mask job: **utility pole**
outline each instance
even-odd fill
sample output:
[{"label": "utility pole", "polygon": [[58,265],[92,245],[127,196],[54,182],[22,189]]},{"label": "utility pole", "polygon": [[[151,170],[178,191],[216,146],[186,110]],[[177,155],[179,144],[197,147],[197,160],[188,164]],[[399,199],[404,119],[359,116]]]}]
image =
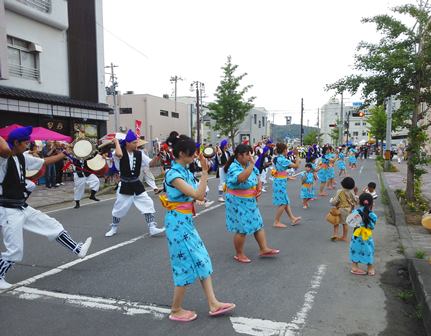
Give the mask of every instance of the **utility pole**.
[{"label": "utility pole", "polygon": [[392,121],[392,110],[393,108],[392,95],[391,95],[388,100],[387,105],[387,116],[386,135],[386,139],[385,160],[385,170],[389,170],[390,165],[391,153],[391,141]]},{"label": "utility pole", "polygon": [[341,145],[343,144],[343,134],[344,124],[343,126],[344,120],[344,108],[343,91],[341,94],[341,105],[340,112],[339,129],[339,135],[338,144]]},{"label": "utility pole", "polygon": [[113,97],[114,121],[114,131],[118,133],[118,116],[117,95],[117,91],[116,89],[118,85],[117,79],[114,72],[114,68],[118,67],[119,66],[115,65],[111,62],[110,66],[105,66],[105,68],[111,68],[110,77],[111,86],[107,87],[108,95],[112,95]]},{"label": "utility pole", "polygon": [[303,132],[304,134],[303,125],[303,117],[304,109],[303,98],[301,98],[301,113],[300,130],[300,144],[302,147],[303,143]]},{"label": "utility pole", "polygon": [[316,125],[318,129],[317,143],[320,145],[320,119],[319,120],[320,116],[320,108],[318,108],[317,111],[317,123]]},{"label": "utility pole", "polygon": [[192,91],[196,90],[196,113],[197,123],[196,121],[197,135],[196,142],[201,144],[201,115],[200,117],[201,111],[201,100],[200,95],[202,98],[204,91],[205,93],[205,84],[199,81],[194,81],[190,86],[190,90]]},{"label": "utility pole", "polygon": [[176,75],[175,76],[171,76],[170,80],[172,84],[173,81],[174,83],[174,92],[175,108],[175,114],[177,111],[177,83],[180,79],[181,81],[184,80],[180,77]]}]

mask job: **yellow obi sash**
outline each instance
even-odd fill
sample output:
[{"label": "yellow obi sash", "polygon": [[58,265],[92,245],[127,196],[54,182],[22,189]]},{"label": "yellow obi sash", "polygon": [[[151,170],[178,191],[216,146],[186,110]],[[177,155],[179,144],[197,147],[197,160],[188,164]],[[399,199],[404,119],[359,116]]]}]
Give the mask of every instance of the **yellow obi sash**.
[{"label": "yellow obi sash", "polygon": [[278,171],[274,169],[274,170],[271,171],[271,174],[274,178],[285,179],[289,176],[288,175],[287,171]]},{"label": "yellow obi sash", "polygon": [[310,188],[314,185],[308,183],[304,183],[303,185],[302,183],[302,187],[309,188]]},{"label": "yellow obi sash", "polygon": [[245,198],[255,198],[257,194],[257,192],[256,187],[253,187],[249,189],[231,189],[227,188],[226,191],[228,193],[235,196]]},{"label": "yellow obi sash", "polygon": [[368,240],[371,236],[372,238],[372,230],[368,228],[364,227],[360,227],[354,231],[353,235],[356,237],[360,237],[360,235],[363,240]]},{"label": "yellow obi sash", "polygon": [[324,169],[328,168],[328,164],[324,163],[322,163],[321,162],[320,167]]},{"label": "yellow obi sash", "polygon": [[174,210],[181,213],[186,214],[191,214],[195,215],[195,211],[194,204],[193,202],[173,202],[169,201],[167,196],[162,194],[159,198],[162,204],[162,206],[168,210]]}]

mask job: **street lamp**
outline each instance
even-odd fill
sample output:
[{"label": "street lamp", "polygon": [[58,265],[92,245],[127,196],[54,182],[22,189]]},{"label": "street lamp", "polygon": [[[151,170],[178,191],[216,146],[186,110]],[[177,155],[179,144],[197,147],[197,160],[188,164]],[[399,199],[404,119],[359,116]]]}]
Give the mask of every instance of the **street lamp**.
[{"label": "street lamp", "polygon": [[201,125],[200,114],[200,109],[202,105],[202,101],[201,101],[205,92],[205,84],[199,81],[195,81],[190,84],[190,90],[192,93],[195,89],[196,91],[196,114],[197,122],[196,120],[197,135],[196,142],[199,143],[201,142],[201,134],[200,129]]}]

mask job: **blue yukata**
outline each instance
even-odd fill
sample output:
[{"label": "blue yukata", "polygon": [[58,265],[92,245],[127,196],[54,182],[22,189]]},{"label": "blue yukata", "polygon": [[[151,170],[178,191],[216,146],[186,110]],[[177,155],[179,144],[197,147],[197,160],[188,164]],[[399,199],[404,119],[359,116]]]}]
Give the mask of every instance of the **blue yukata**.
[{"label": "blue yukata", "polygon": [[[273,205],[280,206],[287,205],[291,203],[288,197],[287,190],[287,173],[286,176],[278,177],[274,176],[273,183],[273,188],[272,199]],[[274,160],[274,166],[277,173],[286,173],[286,170],[292,165],[292,161],[288,160],[284,155],[278,155]]]},{"label": "blue yukata", "polygon": [[329,163],[329,159],[327,154],[325,154],[321,159],[321,163],[320,168],[317,173],[318,178],[320,181],[320,183],[326,183],[328,178],[327,175],[327,171]]},{"label": "blue yukata", "polygon": [[[332,161],[328,164],[327,173],[327,180],[336,178],[335,177],[335,172],[334,165],[333,161]],[[335,154],[331,153],[330,152],[327,156],[328,160],[336,160],[335,159]]]},{"label": "blue yukata", "polygon": [[339,170],[346,170],[345,160],[345,156],[344,153],[341,152],[338,154],[337,167]]},{"label": "blue yukata", "polygon": [[231,194],[229,190],[235,191],[236,190],[243,191],[252,189],[257,187],[259,172],[255,166],[247,180],[241,183],[238,183],[238,176],[245,170],[237,160],[235,160],[229,167],[226,178],[227,189],[225,205],[226,209],[226,226],[228,232],[250,235],[253,234],[263,228],[263,220],[257,205],[256,197],[242,197]]},{"label": "blue yukata", "polygon": [[[202,280],[211,275],[213,271],[211,261],[205,246],[194,226],[192,214],[185,214],[175,210],[167,210],[165,218],[166,235],[168,243],[168,247],[173,275],[173,279],[175,286],[183,286],[191,284],[198,278]],[[165,178],[166,196],[170,202],[193,202],[192,198],[185,195],[171,185],[172,181],[179,178],[196,189],[197,185],[193,174],[187,169],[178,163],[174,163],[171,168],[166,174]]]},{"label": "blue yukata", "polygon": [[355,155],[357,151],[354,149],[350,149],[349,158],[349,162],[352,166],[352,164],[356,164],[357,160]]},{"label": "blue yukata", "polygon": [[[350,258],[351,262],[365,264],[370,265],[374,264],[374,252],[375,248],[373,239],[371,234],[367,239],[363,239],[363,235],[360,234],[356,231],[360,229],[359,227],[354,229],[350,244]],[[368,227],[371,231],[374,230],[378,217],[374,212],[369,212],[370,222]],[[362,222],[359,226],[365,228],[365,223]],[[355,210],[351,213],[358,213],[358,210]],[[363,212],[363,207],[358,208]],[[359,235],[355,237],[355,231]]]},{"label": "blue yukata", "polygon": [[302,181],[302,185],[300,191],[300,198],[303,199],[310,199],[315,198],[315,192],[313,186],[313,184],[315,180],[314,176],[313,171],[308,172],[304,171],[306,172],[301,173]]}]

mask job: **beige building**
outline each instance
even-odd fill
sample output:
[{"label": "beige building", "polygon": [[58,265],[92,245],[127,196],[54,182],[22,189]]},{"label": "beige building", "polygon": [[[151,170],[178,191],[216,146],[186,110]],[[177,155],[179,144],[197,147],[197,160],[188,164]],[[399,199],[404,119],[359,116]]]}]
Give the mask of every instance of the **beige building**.
[{"label": "beige building", "polygon": [[[118,95],[118,132],[125,132],[129,129],[135,130],[135,121],[139,119],[142,123],[141,128],[141,136],[145,136],[145,139],[151,143],[153,141],[165,141],[170,132],[174,130],[182,134],[189,134],[190,119],[188,105],[177,101],[175,113],[175,102],[167,98],[158,97],[148,94],[138,94],[130,93]],[[108,133],[115,131],[115,120],[113,112],[109,117],[107,127]],[[113,105],[112,96],[108,96],[108,104]],[[152,149],[151,145],[147,148]]]}]

